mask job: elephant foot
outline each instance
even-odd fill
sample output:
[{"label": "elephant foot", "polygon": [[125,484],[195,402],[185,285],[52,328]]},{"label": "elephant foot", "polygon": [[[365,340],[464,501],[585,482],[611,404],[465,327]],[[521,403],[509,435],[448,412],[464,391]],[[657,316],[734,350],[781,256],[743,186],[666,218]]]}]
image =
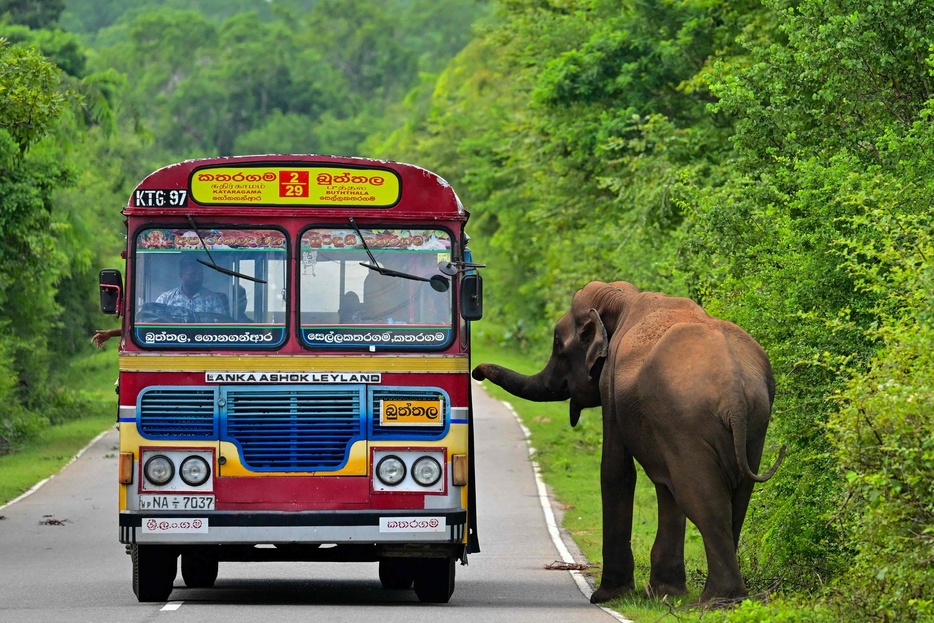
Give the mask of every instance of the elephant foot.
[{"label": "elephant foot", "polygon": [[606,587],[602,584],[592,595],[590,599],[592,604],[603,603],[619,597],[635,589],[634,582],[632,582],[616,587]]}]

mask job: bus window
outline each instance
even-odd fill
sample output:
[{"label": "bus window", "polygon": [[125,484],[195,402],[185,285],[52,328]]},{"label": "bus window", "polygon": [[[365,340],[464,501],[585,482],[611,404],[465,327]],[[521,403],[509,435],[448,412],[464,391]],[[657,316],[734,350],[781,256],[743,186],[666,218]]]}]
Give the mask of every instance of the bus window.
[{"label": "bus window", "polygon": [[285,337],[286,239],[281,232],[273,230],[203,230],[199,235],[190,229],[142,229],[136,236],[136,278],[133,298],[134,304],[135,337],[142,345],[179,346],[270,346],[281,344]]},{"label": "bus window", "polygon": [[307,229],[301,237],[300,314],[302,339],[307,346],[371,347],[376,346],[407,349],[444,346],[452,338],[452,291],[438,292],[427,282],[380,274],[360,264],[369,261],[368,248],[381,267],[423,278],[438,274],[437,264],[450,258],[451,236],[447,231],[428,229],[362,229],[363,240],[352,228],[320,228]]}]

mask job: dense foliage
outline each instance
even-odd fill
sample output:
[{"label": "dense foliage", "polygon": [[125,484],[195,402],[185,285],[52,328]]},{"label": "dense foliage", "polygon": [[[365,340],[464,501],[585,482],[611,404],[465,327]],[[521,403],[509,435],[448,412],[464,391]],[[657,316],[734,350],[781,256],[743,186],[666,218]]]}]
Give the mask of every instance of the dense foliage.
[{"label": "dense foliage", "polygon": [[[448,67],[431,99],[414,110],[423,119],[418,131],[399,142],[418,158],[448,169],[475,212],[478,249],[492,265],[487,274],[503,338],[547,345],[551,323],[588,279],[625,279],[647,288],[692,296],[717,315],[736,321],[763,343],[776,369],[779,387],[770,439],[792,449],[777,477],[757,489],[740,552],[752,589],[826,598],[828,620],[914,620],[931,614],[929,566],[934,558],[934,497],[930,483],[932,425],[928,357],[921,346],[930,335],[929,245],[931,124],[934,17],[930,3],[641,1],[517,2],[503,2],[496,20]],[[811,620],[818,613],[786,603],[782,620]],[[736,619],[776,620],[771,608],[737,610]]]},{"label": "dense foliage", "polygon": [[[55,383],[56,363],[90,347],[87,340],[102,318],[97,308],[97,272],[105,266],[117,266],[125,232],[119,212],[136,183],[153,170],[170,162],[197,155],[272,152],[321,152],[359,154],[367,135],[395,124],[394,107],[430,72],[437,72],[472,36],[466,25],[489,10],[485,2],[457,0],[441,6],[430,0],[397,0],[382,2],[315,0],[216,2],[181,2],[0,1],[0,331],[0,454],[47,426],[87,411],[81,392]],[[62,31],[60,24],[71,24],[77,32]]]},{"label": "dense foliage", "polygon": [[735,620],[917,620],[934,616],[934,488],[934,420],[932,408],[934,314],[931,229],[934,134],[934,5],[923,0],[878,3],[867,0],[501,0],[497,2],[412,0],[67,1],[1,1],[0,69],[0,445],[58,418],[70,398],[49,381],[53,358],[80,348],[94,324],[94,275],[118,250],[122,231],[117,212],[134,183],[149,170],[175,160],[198,155],[299,151],[379,156],[416,162],[446,176],[470,207],[474,252],[486,264],[487,318],[477,331],[512,347],[540,349],[575,291],[590,279],[629,280],[640,287],[693,297],[714,314],[738,322],[765,346],[777,374],[778,394],[765,462],[783,442],[790,451],[776,478],[757,489],[739,552],[751,588],[778,600],[745,604],[728,615]]}]

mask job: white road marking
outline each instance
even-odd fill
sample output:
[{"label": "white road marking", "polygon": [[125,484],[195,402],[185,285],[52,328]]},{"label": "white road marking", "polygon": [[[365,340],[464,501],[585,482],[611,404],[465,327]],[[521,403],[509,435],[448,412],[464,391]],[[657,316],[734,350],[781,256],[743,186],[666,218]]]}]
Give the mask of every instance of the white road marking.
[{"label": "white road marking", "polygon": [[160,611],[174,611],[178,609],[183,605],[184,601],[174,601],[172,602],[168,602]]}]

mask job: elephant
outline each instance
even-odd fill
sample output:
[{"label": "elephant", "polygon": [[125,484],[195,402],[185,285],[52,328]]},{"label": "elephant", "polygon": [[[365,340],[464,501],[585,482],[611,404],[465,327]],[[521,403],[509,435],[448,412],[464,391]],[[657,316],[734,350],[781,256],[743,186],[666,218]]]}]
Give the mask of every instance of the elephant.
[{"label": "elephant", "polygon": [[488,362],[476,366],[471,373],[477,381],[488,380],[515,396],[532,401],[570,401],[570,425],[577,425],[582,409],[601,406],[604,429],[600,472],[603,526],[603,571],[600,584],[590,597],[593,604],[608,601],[635,589],[631,540],[637,460],[656,487],[659,525],[651,552],[649,592],[657,596],[687,593],[684,559],[685,517],[691,520],[701,532],[709,571],[699,602],[745,597],[746,589],[736,555],[740,533],[754,485],[772,477],[784,458],[785,446],[781,447],[775,464],[763,476],[758,473],[776,387],[769,359],[758,343],[736,324],[710,316],[692,300],[642,290],[627,282],[604,283],[593,280],[575,294],[569,311],[556,322],[551,357],[541,372],[528,376]]}]

